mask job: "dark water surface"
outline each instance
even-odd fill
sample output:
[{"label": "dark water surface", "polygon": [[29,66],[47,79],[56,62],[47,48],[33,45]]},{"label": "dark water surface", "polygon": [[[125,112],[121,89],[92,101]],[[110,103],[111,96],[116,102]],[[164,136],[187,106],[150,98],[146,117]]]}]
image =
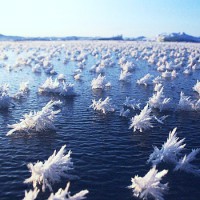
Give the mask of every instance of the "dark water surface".
[{"label": "dark water surface", "polygon": [[[146,87],[136,85],[136,80],[147,73],[150,73],[156,76],[159,74],[154,67],[150,66],[144,61],[137,61],[133,59],[137,66],[134,72],[130,83],[124,83],[119,81],[120,68],[114,54],[112,59],[117,64],[112,67],[105,67],[105,73],[106,79],[111,82],[112,87],[102,92],[96,91],[92,91],[91,84],[91,80],[98,75],[88,71],[96,61],[90,54],[82,73],[82,81],[75,81],[73,78],[73,72],[77,67],[76,62],[63,63],[65,51],[61,49],[60,53],[52,59],[55,70],[66,75],[68,81],[75,84],[75,90],[78,95],[74,97],[68,97],[64,98],[51,95],[38,95],[37,90],[49,76],[42,72],[42,74],[34,74],[29,66],[18,68],[9,72],[2,67],[0,69],[0,84],[5,83],[10,83],[10,94],[14,94],[22,81],[29,81],[30,88],[30,92],[27,98],[14,102],[15,107],[11,108],[6,111],[0,111],[0,200],[10,200],[23,199],[25,190],[32,189],[32,185],[24,184],[23,181],[31,175],[26,165],[31,162],[42,161],[46,160],[52,154],[55,149],[59,150],[63,144],[67,144],[67,151],[72,149],[72,160],[74,164],[74,169],[70,173],[76,177],[71,182],[70,190],[72,194],[84,189],[88,189],[90,193],[86,196],[88,200],[127,200],[136,199],[133,195],[131,190],[126,188],[131,184],[131,178],[136,175],[143,176],[148,172],[151,166],[146,162],[149,156],[153,151],[153,145],[160,147],[166,141],[168,134],[174,127],[178,128],[178,136],[181,138],[185,137],[186,147],[184,154],[190,153],[191,149],[200,148],[200,113],[194,112],[179,112],[174,109],[170,111],[160,113],[155,110],[154,112],[158,117],[168,113],[169,116],[163,125],[155,123],[153,128],[142,133],[134,132],[128,129],[130,122],[130,118],[126,119],[119,116],[119,112],[127,95],[140,101],[143,107],[153,92],[153,85]],[[63,102],[62,110],[58,115],[55,120],[56,131],[50,131],[46,133],[39,133],[31,135],[18,135],[7,137],[6,134],[10,129],[6,125],[16,123],[22,118],[23,114],[28,113],[32,110],[39,110],[51,99],[59,99]],[[162,163],[157,169],[169,169],[168,174],[164,177],[163,182],[169,182],[169,190],[164,199],[173,200],[195,200],[200,199],[200,178],[193,175],[182,172],[173,172],[173,167]],[[180,91],[184,91],[185,95],[191,95],[195,100],[199,97],[192,89],[197,79],[200,79],[200,72],[197,71],[190,76],[180,75],[172,80],[167,80],[163,82],[165,95],[173,99],[172,102],[175,109],[177,107]],[[108,96],[112,98],[112,102],[117,108],[115,113],[104,115],[89,108],[92,99],[105,98]],[[9,57],[7,61],[1,61],[12,65],[16,59],[17,54],[9,49],[5,51]],[[68,180],[62,177],[62,181],[52,186],[55,193],[60,187],[64,188]],[[51,193],[47,189],[45,193],[39,192],[38,199],[47,199]],[[22,50],[18,57],[22,56],[26,57],[27,53]],[[198,154],[196,162],[197,166],[200,166],[200,157]],[[140,111],[133,111],[132,116],[133,116]],[[65,47],[67,49],[67,43]]]}]

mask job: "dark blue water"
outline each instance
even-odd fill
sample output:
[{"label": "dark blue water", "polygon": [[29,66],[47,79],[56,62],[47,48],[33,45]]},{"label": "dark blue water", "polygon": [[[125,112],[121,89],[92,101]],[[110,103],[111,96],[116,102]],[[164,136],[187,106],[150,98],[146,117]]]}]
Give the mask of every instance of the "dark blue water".
[{"label": "dark blue water", "polygon": [[[55,149],[59,150],[63,144],[67,144],[67,150],[72,150],[72,160],[74,164],[74,169],[70,172],[75,177],[71,182],[70,192],[73,194],[87,188],[89,192],[86,199],[90,200],[126,200],[135,199],[131,190],[126,188],[131,184],[131,178],[136,175],[143,176],[148,172],[151,167],[146,162],[150,154],[153,150],[153,145],[160,147],[166,141],[168,134],[174,127],[178,127],[178,136],[181,138],[185,137],[186,147],[184,153],[189,153],[191,149],[200,147],[200,113],[196,112],[181,112],[175,111],[179,98],[180,91],[182,91],[187,95],[191,95],[193,99],[198,99],[198,96],[192,89],[197,79],[200,79],[200,71],[195,71],[191,76],[187,76],[180,74],[176,79],[165,80],[163,84],[166,97],[171,97],[174,109],[161,113],[155,110],[154,112],[158,117],[168,113],[169,116],[163,125],[155,123],[153,128],[142,133],[137,132],[133,133],[133,130],[129,130],[130,118],[127,119],[119,117],[119,112],[127,95],[138,100],[144,105],[153,92],[153,85],[146,87],[136,85],[136,80],[147,73],[150,73],[156,76],[160,73],[155,70],[155,65],[150,66],[143,60],[136,61],[134,58],[131,58],[129,50],[132,48],[137,48],[138,43],[83,43],[76,42],[72,43],[66,43],[64,47],[61,43],[32,43],[12,44],[7,49],[5,44],[1,44],[1,50],[5,52],[8,56],[8,60],[0,62],[5,64],[10,63],[12,67],[18,57],[26,58],[36,52],[37,55],[43,54],[47,57],[55,49],[54,57],[51,60],[56,71],[66,75],[67,81],[75,84],[75,90],[78,95],[74,97],[61,97],[50,95],[39,95],[37,91],[39,86],[43,84],[46,78],[50,76],[42,72],[42,74],[34,74],[31,70],[31,66],[24,66],[16,68],[9,73],[4,67],[0,67],[0,84],[5,83],[10,83],[10,93],[14,94],[22,81],[29,81],[30,88],[30,92],[27,97],[18,101],[14,101],[15,107],[11,107],[5,111],[0,111],[0,200],[14,200],[23,198],[25,190],[32,189],[32,185],[24,184],[23,181],[31,175],[27,167],[27,163],[47,160]],[[6,124],[12,124],[19,121],[24,114],[32,110],[40,110],[50,99],[59,99],[63,102],[62,110],[58,115],[55,120],[56,131],[52,131],[30,135],[18,135],[9,137],[5,136],[9,129]],[[173,172],[173,166],[163,164],[158,167],[159,170],[165,169],[169,169],[167,176],[162,180],[169,183],[169,190],[164,199],[172,200],[176,199],[183,200],[195,200],[200,198],[200,193],[199,188],[200,182],[200,178],[193,175],[182,172]],[[92,48],[103,50],[110,49],[115,66],[105,68],[105,74],[107,81],[111,81],[112,87],[102,92],[91,90],[91,80],[98,75],[90,72],[89,68],[101,58],[94,58],[90,53]],[[128,58],[135,62],[137,67],[134,72],[130,83],[124,83],[119,81],[120,68],[116,59],[117,51],[114,51],[114,46],[120,51],[126,51]],[[64,57],[67,51],[73,51],[76,49],[88,52],[88,59],[82,73],[82,81],[75,81],[73,78],[73,72],[77,67],[77,62],[70,62],[67,64],[63,64]],[[89,108],[92,99],[104,98],[108,96],[112,98],[112,102],[117,108],[115,113],[104,115]],[[68,180],[63,178],[61,182],[53,185],[54,193],[61,187],[64,188]],[[47,199],[51,193],[48,190],[44,193],[40,192],[37,199]],[[200,155],[197,156],[196,164],[200,167]],[[133,111],[132,116],[139,112]],[[191,48],[188,44],[185,48]],[[199,49],[199,45],[194,47]]]}]

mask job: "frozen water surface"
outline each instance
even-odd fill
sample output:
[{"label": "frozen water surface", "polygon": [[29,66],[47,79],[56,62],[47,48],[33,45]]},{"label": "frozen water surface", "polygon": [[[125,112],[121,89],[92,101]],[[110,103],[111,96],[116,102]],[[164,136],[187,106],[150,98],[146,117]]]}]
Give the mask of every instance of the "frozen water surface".
[{"label": "frozen water surface", "polygon": [[[200,44],[184,43],[113,42],[109,41],[102,42],[98,41],[76,41],[72,42],[0,42],[0,60],[0,86],[10,84],[6,93],[9,97],[8,109],[0,109],[0,200],[23,199],[26,191],[33,190],[32,185],[23,183],[25,179],[30,178],[30,173],[27,168],[27,164],[47,160],[54,150],[58,150],[66,144],[66,151],[72,150],[71,157],[74,169],[70,171],[71,179],[62,178],[51,186],[54,194],[61,188],[65,188],[67,181],[71,182],[70,190],[72,195],[86,189],[90,192],[85,196],[89,200],[125,200],[138,199],[127,186],[131,185],[131,177],[138,175],[142,177],[152,168],[151,164],[146,163],[154,146],[161,147],[166,140],[170,131],[177,127],[178,137],[185,138],[186,145],[180,158],[190,154],[191,150],[200,148],[200,109],[187,109],[186,103],[179,109],[179,103],[181,91],[193,102],[198,103],[199,97],[197,84],[200,79]],[[119,117],[127,96],[139,103],[142,110],[154,93],[155,82],[161,83],[164,88],[163,95],[170,99],[166,109],[152,106],[152,114],[158,118],[168,115],[163,124],[152,120],[152,128],[141,132],[129,129],[131,118],[140,113],[140,109],[130,109],[129,117]],[[195,200],[200,196],[199,186],[200,178],[183,170],[173,171],[174,166],[164,162],[157,166],[158,171],[169,170],[163,179],[163,183],[168,183],[168,192],[162,197],[166,199]],[[51,100],[63,102],[56,110],[61,110],[54,119],[54,125],[56,129],[43,132],[18,133],[7,137],[6,133],[11,129],[6,125],[18,123],[24,114],[40,110]],[[73,84],[73,91],[76,95],[63,95],[53,91],[45,93],[38,92],[39,87],[50,77],[61,85],[65,84]],[[93,100],[105,99],[110,97],[115,108],[115,112],[101,113],[89,108]],[[99,71],[112,86],[101,89],[92,89],[91,82],[99,76]],[[28,82],[29,91],[19,99],[12,98],[19,90],[19,85],[24,82]],[[37,199],[41,200],[48,199],[51,193],[47,188],[44,193],[41,187]],[[148,80],[148,84],[136,84],[138,80],[150,73],[152,79]],[[128,74],[128,81],[118,80],[122,70]],[[200,164],[200,157],[197,153],[194,163],[199,170]],[[75,72],[81,73],[81,79],[74,80]],[[183,71],[190,70],[188,74]],[[165,76],[161,74],[166,71]]]}]

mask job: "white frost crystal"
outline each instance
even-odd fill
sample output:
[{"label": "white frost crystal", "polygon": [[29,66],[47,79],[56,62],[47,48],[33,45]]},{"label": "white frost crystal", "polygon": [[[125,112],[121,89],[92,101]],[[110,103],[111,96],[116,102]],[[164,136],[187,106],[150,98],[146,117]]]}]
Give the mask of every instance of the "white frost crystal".
[{"label": "white frost crystal", "polygon": [[23,200],[35,200],[36,199],[38,194],[40,190],[37,188],[33,189],[35,190],[30,190],[29,192],[25,191],[25,198],[24,196]]},{"label": "white frost crystal", "polygon": [[64,145],[56,154],[56,149],[54,152],[46,161],[42,162],[43,161],[38,161],[34,164],[30,163],[27,165],[31,173],[31,177],[25,180],[24,183],[33,183],[33,187],[36,189],[37,185],[42,185],[42,189],[44,192],[47,186],[52,192],[52,189],[51,184],[60,181],[61,177],[68,177],[67,172],[72,169],[73,165],[70,155],[71,155],[71,151],[69,151],[65,156],[65,149],[66,145]]},{"label": "white frost crystal", "polygon": [[86,199],[85,195],[90,191],[86,190],[83,190],[79,192],[72,196],[70,195],[69,188],[70,184],[69,182],[64,190],[61,187],[55,194],[51,193],[50,198],[49,196],[48,200],[81,200]]},{"label": "white frost crystal", "polygon": [[149,170],[149,171],[144,177],[140,177],[137,175],[130,181],[132,181],[132,185],[128,187],[131,189],[133,189],[133,195],[142,199],[147,199],[152,198],[158,200],[164,200],[163,195],[168,189],[168,183],[164,184],[163,184],[160,182],[164,176],[168,173],[168,170],[164,170],[160,172],[159,173],[155,166],[153,168]]},{"label": "white frost crystal", "polygon": [[19,123],[8,125],[9,128],[13,128],[7,134],[7,136],[11,135],[15,132],[24,132],[29,133],[29,131],[34,131],[38,132],[47,130],[48,129],[55,129],[55,127],[53,123],[56,113],[57,115],[60,111],[61,110],[53,111],[53,106],[61,104],[61,102],[59,101],[50,101],[43,107],[41,111],[36,112],[34,111],[24,115],[24,119],[21,119]]},{"label": "white frost crystal", "polygon": [[134,128],[134,132],[138,129],[141,133],[144,130],[148,129],[152,127],[153,127],[151,123],[151,121],[153,118],[153,116],[151,116],[151,108],[148,107],[148,103],[144,108],[143,111],[142,109],[139,115],[137,113],[134,117],[133,116],[131,120],[131,124],[129,128],[129,129]]},{"label": "white frost crystal", "polygon": [[181,151],[183,150],[186,144],[183,144],[185,138],[180,140],[179,139],[176,135],[176,129],[178,128],[174,128],[172,132],[169,133],[169,136],[167,140],[162,146],[162,147],[159,151],[158,147],[155,146],[154,148],[154,152],[150,155],[148,161],[146,162],[150,162],[154,165],[156,165],[160,163],[161,162],[169,162],[176,163],[177,161],[177,156],[179,156]]},{"label": "white frost crystal", "polygon": [[200,151],[200,149],[193,149],[191,153],[187,155],[186,155],[178,161],[174,170],[175,171],[179,170],[184,171],[188,173],[192,173],[196,175],[200,176],[200,169],[196,166],[190,163],[194,160],[195,160],[196,156]]},{"label": "white frost crystal", "polygon": [[114,106],[112,104],[111,106],[110,100],[111,102],[111,98],[107,97],[105,100],[99,99],[98,101],[94,100],[92,100],[92,104],[89,106],[95,110],[103,112],[105,114],[109,112],[114,112],[115,110]]}]

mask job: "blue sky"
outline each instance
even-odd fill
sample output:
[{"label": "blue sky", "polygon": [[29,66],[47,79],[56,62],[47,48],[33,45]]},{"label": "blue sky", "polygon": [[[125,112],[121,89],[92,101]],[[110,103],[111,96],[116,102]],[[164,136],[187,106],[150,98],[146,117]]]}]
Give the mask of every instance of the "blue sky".
[{"label": "blue sky", "polygon": [[181,32],[185,32],[192,35],[200,36],[200,0],[0,0],[1,5],[0,18],[0,33],[7,35],[36,36],[68,36],[72,35],[81,36],[111,36],[121,34],[128,37],[133,36],[133,37],[142,35],[151,37],[160,33]]}]

